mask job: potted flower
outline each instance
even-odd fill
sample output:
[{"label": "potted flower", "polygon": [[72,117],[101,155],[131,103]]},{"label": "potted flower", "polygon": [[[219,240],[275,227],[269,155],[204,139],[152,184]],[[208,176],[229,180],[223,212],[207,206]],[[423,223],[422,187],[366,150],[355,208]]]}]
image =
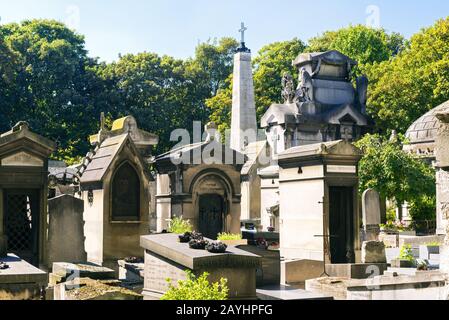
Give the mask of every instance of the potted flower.
[{"label": "potted flower", "polygon": [[242,239],[242,235],[240,234],[220,233],[217,239],[222,243],[227,245],[228,246],[232,246],[247,245],[248,243],[248,241],[244,239]]}]

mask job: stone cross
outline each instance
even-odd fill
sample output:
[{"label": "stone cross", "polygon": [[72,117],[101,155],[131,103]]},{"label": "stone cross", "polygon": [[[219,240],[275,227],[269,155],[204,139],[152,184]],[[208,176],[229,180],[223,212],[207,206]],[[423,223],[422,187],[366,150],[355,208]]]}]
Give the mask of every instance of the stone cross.
[{"label": "stone cross", "polygon": [[246,28],[244,22],[242,22],[241,25],[241,29],[239,31],[241,34],[241,43],[245,43],[245,31],[249,30],[248,29],[247,26]]},{"label": "stone cross", "polygon": [[380,202],[380,197],[378,192],[372,189],[368,189],[363,193],[362,198],[362,205],[363,221],[364,229],[366,237],[365,241],[377,241],[380,230],[381,217]]}]

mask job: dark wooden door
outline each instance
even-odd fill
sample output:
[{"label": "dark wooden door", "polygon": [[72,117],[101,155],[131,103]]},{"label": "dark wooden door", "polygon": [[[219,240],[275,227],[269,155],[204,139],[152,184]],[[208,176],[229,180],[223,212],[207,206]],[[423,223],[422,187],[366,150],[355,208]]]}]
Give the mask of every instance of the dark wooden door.
[{"label": "dark wooden door", "polygon": [[39,196],[39,190],[5,190],[4,195],[4,228],[7,238],[7,244],[8,252],[16,255],[37,267],[39,263],[39,213],[40,209]]},{"label": "dark wooden door", "polygon": [[330,187],[329,190],[329,217],[330,243],[331,262],[335,264],[348,263],[355,263],[354,250],[354,188],[350,187]]},{"label": "dark wooden door", "polygon": [[212,194],[202,195],[201,194],[199,202],[199,232],[203,234],[206,237],[210,239],[216,240],[219,233],[223,232],[224,210],[224,203],[223,199],[220,195]]}]

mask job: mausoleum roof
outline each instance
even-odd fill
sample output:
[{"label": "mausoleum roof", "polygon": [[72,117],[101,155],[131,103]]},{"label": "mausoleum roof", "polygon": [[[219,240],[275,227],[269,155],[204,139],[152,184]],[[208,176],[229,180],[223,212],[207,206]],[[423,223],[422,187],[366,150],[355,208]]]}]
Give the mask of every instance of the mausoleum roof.
[{"label": "mausoleum roof", "polygon": [[348,63],[352,65],[357,65],[356,61],[336,50],[330,50],[332,51],[323,52],[303,53],[298,56],[293,62],[294,66],[300,67],[309,63],[321,60],[326,63],[331,64],[342,65]]},{"label": "mausoleum roof", "polygon": [[436,138],[439,126],[439,121],[435,114],[446,111],[449,111],[449,101],[446,102],[431,110],[424,115],[412,124],[406,133],[410,145],[424,144],[429,143],[435,143]]}]

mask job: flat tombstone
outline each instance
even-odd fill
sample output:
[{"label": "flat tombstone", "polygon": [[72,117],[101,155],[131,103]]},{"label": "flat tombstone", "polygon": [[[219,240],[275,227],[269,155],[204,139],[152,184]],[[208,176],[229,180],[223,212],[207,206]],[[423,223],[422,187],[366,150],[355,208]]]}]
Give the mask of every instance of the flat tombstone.
[{"label": "flat tombstone", "polygon": [[364,228],[366,235],[368,241],[372,240],[376,240],[379,232],[379,226],[381,222],[380,197],[378,192],[372,189],[368,189],[363,193],[362,198],[362,202],[363,222]]}]

